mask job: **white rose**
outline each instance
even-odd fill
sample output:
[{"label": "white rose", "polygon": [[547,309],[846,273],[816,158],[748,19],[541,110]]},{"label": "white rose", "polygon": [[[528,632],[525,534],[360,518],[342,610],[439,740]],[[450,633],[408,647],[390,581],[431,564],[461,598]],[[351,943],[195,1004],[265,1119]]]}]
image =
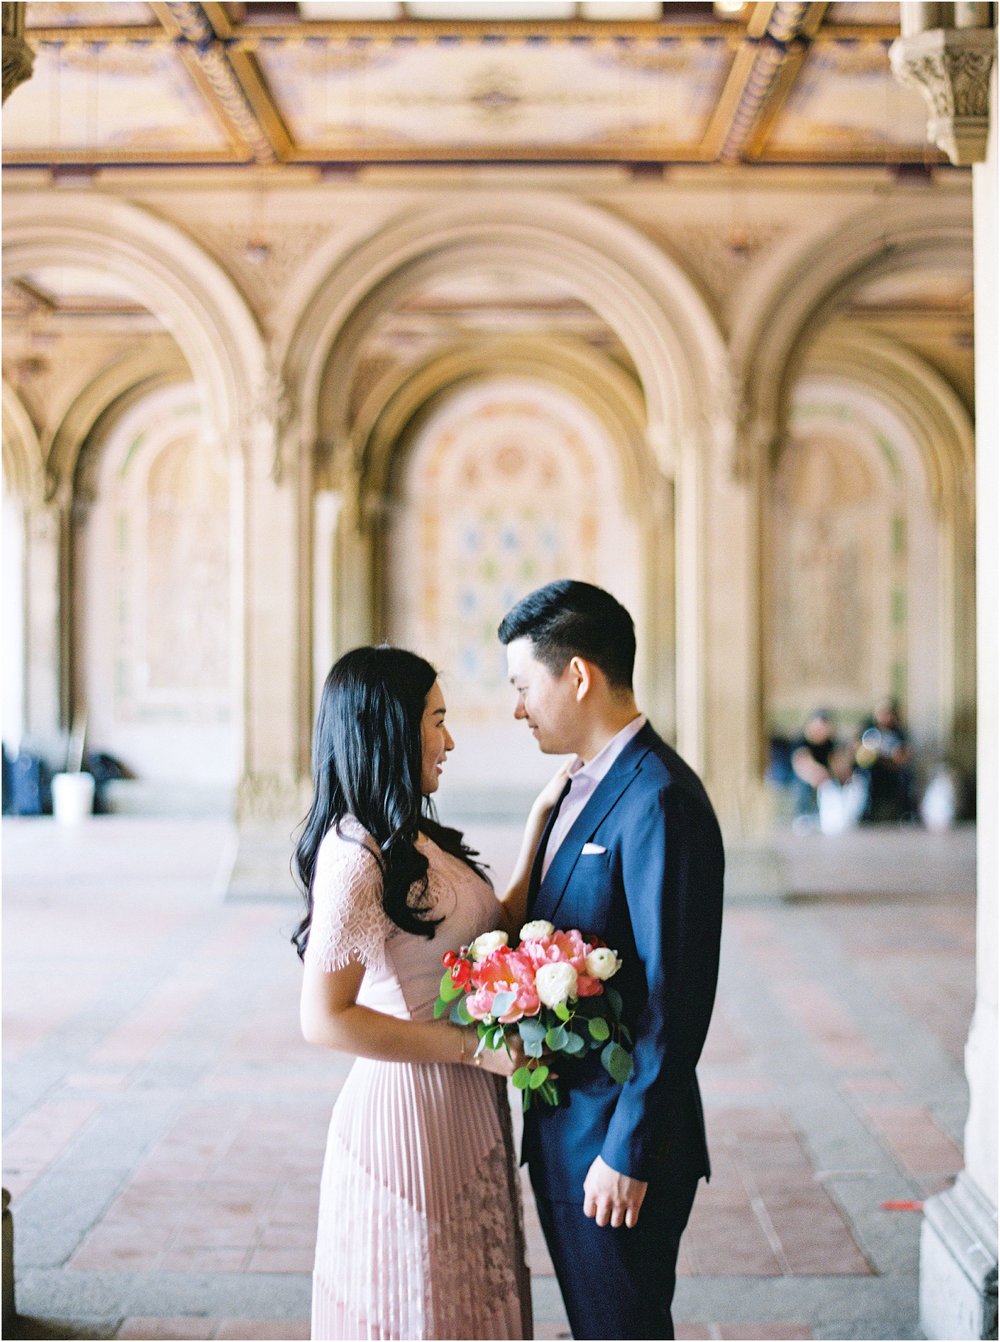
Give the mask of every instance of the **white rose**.
[{"label": "white rose", "polygon": [[565,962],[555,962],[542,965],[535,974],[535,988],[542,1003],[550,1008],[565,1002],[576,994],[578,976],[575,967]]},{"label": "white rose", "polygon": [[473,940],[469,948],[473,960],[480,961],[484,959],[501,947],[508,945],[508,934],[499,930],[482,934]]},{"label": "white rose", "polygon": [[612,949],[604,947],[599,947],[589,953],[585,961],[587,973],[591,976],[602,981],[609,979],[621,968],[622,962]]},{"label": "white rose", "polygon": [[520,937],[521,941],[528,940],[542,939],[553,934],[555,930],[554,925],[546,920],[536,920],[526,923],[520,930]]}]

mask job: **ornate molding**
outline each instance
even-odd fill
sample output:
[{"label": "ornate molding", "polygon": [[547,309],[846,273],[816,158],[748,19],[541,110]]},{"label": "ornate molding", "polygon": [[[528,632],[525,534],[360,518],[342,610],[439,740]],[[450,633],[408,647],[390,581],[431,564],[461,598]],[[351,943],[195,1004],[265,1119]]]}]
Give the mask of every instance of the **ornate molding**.
[{"label": "ornate molding", "polygon": [[2,99],[3,103],[15,89],[32,75],[34,54],[24,38],[26,3],[3,3],[2,8]]},{"label": "ornate molding", "polygon": [[985,160],[989,125],[989,92],[990,76],[996,50],[996,32],[991,28],[971,29],[936,29],[897,39],[890,48],[890,59],[893,72],[900,83],[920,90],[929,106],[927,138],[944,151],[954,165],[968,165]]}]

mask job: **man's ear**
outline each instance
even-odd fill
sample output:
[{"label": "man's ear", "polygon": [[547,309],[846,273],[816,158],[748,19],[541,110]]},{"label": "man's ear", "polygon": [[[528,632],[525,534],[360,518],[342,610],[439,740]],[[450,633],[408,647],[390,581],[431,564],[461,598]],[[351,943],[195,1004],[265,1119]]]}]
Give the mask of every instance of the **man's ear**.
[{"label": "man's ear", "polygon": [[585,699],[593,685],[593,669],[587,661],[577,655],[570,659],[569,667],[571,682],[574,686],[576,701],[580,702]]}]

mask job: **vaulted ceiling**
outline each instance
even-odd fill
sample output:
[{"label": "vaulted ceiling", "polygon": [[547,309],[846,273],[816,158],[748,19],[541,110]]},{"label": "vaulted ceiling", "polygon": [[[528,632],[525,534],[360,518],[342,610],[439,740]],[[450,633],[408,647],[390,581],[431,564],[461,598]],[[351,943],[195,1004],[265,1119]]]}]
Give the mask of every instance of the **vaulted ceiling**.
[{"label": "vaulted ceiling", "polygon": [[931,165],[942,161],[926,141],[926,108],[919,95],[893,81],[887,49],[898,32],[898,4],[862,3],[482,3],[135,3],[28,3],[28,38],[36,53],[34,73],[3,110],[4,160],[9,166],[248,165],[315,164],[340,172],[371,164],[462,162],[605,162],[649,166],[684,163]]}]

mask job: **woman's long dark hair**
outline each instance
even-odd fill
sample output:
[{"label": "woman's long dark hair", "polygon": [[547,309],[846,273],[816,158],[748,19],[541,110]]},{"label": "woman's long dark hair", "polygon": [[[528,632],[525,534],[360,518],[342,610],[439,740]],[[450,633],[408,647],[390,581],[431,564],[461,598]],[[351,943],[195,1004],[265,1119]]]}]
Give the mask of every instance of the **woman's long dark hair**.
[{"label": "woman's long dark hair", "polygon": [[319,847],[327,831],[351,814],[378,844],[382,881],[382,904],[389,919],[404,931],[432,938],[439,920],[428,917],[428,859],[414,846],[419,830],[482,875],[482,869],[473,859],[478,855],[465,844],[460,832],[440,825],[421,789],[422,761],[422,722],[426,699],[438,675],[432,665],[414,653],[386,646],[365,646],[346,653],[333,666],[324,685],[315,728],[313,748],[314,798],[292,861],[306,899],[306,914],[291,939],[301,957],[305,953],[313,911],[312,885]]}]

